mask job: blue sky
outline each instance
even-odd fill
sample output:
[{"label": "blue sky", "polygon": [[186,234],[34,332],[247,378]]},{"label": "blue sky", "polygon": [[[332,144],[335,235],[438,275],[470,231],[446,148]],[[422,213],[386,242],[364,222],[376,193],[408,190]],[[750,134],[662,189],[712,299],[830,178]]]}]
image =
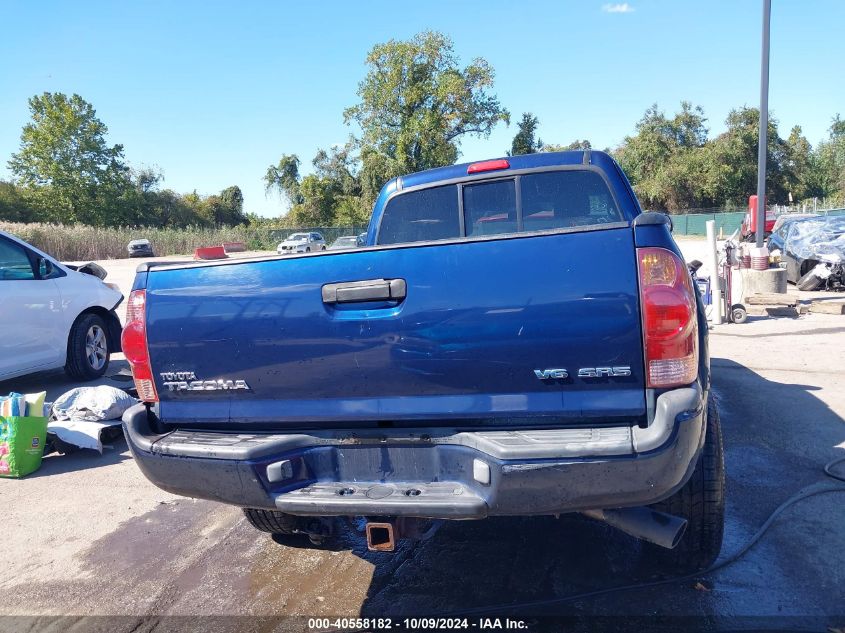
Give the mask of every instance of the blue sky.
[{"label": "blue sky", "polygon": [[[352,2],[258,1],[35,2],[0,0],[0,178],[10,177],[5,163],[19,145],[20,130],[28,118],[27,97],[45,91],[77,92],[92,103],[109,129],[109,142],[124,144],[126,158],[133,166],[156,165],[164,172],[166,188],[212,194],[234,183],[243,188],[246,210],[273,216],[285,208],[276,197],[265,198],[261,176],[282,153],[298,153],[306,170],[317,149],[344,141],[352,130],[342,123],[342,109],[355,103],[367,51],[376,43],[434,28],[450,35],[463,62],[480,55],[496,68],[496,94],[517,120],[524,110],[538,115],[542,140],[557,144],[588,137],[595,147],[617,146],[652,102],[671,113],[684,98],[704,107],[712,134],[722,131],[724,118],[732,107],[759,103],[760,0],[630,0],[626,3],[582,0],[568,1],[428,0],[416,3],[377,0]],[[832,115],[845,112],[842,27],[845,22],[845,3],[840,0],[773,0],[770,105],[785,137],[793,124],[801,124],[813,145],[826,136]],[[465,139],[461,158],[473,160],[503,155],[515,131],[500,124],[489,139]]]}]

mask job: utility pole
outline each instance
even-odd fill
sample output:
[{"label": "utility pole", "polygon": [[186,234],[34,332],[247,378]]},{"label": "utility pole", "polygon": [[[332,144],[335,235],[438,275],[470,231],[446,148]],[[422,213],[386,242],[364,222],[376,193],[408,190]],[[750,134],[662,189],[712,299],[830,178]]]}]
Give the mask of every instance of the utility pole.
[{"label": "utility pole", "polygon": [[762,46],[759,127],[758,165],[757,194],[756,245],[759,249],[763,246],[765,234],[766,202],[766,178],[768,115],[769,69],[771,0],[763,0]]}]

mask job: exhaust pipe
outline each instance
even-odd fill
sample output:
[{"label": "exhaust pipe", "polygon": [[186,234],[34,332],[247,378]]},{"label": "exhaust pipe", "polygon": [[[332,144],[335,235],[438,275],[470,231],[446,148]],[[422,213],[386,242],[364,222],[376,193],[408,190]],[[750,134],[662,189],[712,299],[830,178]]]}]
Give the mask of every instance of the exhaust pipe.
[{"label": "exhaust pipe", "polygon": [[679,517],[646,507],[627,508],[603,510],[584,510],[582,514],[604,522],[636,538],[647,541],[668,549],[676,547],[684,534],[687,526],[687,520]]},{"label": "exhaust pipe", "polygon": [[395,550],[395,535],[393,523],[387,522],[382,522],[378,523],[372,522],[368,522],[365,529],[368,549],[371,551],[392,552]]}]

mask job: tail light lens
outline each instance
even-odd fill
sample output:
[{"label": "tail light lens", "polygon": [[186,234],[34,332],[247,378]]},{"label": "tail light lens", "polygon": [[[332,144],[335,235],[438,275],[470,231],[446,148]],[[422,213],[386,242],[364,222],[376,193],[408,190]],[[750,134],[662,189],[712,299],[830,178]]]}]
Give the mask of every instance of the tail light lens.
[{"label": "tail light lens", "polygon": [[509,162],[505,159],[498,159],[494,160],[491,160],[480,162],[470,164],[467,169],[467,174],[473,174],[499,170],[508,169],[510,166]]},{"label": "tail light lens", "polygon": [[123,352],[131,367],[139,398],[145,402],[157,402],[158,399],[149,358],[146,333],[146,290],[135,290],[130,293],[127,303],[126,325],[123,329],[121,340]]},{"label": "tail light lens", "polygon": [[696,304],[694,291],[689,273],[680,258],[670,251],[662,248],[649,247],[637,249],[639,271],[647,388],[663,388],[687,385],[695,381],[698,371],[698,342]]}]

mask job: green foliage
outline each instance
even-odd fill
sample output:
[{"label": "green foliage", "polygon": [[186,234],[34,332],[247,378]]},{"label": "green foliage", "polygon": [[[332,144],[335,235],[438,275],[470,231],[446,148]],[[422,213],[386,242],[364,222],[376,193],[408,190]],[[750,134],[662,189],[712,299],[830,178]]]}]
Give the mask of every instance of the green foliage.
[{"label": "green foliage", "polygon": [[547,152],[572,151],[572,150],[581,151],[592,149],[591,142],[585,139],[583,140],[575,140],[567,145],[551,144],[544,144],[540,151]]},{"label": "green foliage", "polygon": [[384,183],[391,178],[413,172],[454,163],[458,156],[461,138],[466,135],[487,137],[499,121],[509,122],[509,114],[489,91],[493,84],[494,70],[480,57],[464,68],[460,67],[451,39],[440,33],[424,31],[407,41],[392,41],[374,46],[367,58],[368,73],[358,88],[359,103],[344,111],[345,122],[359,124],[362,133],[360,138],[352,137],[341,147],[318,151],[312,162],[313,173],[302,177],[299,156],[283,154],[278,163],[267,168],[264,179],[267,192],[275,191],[291,204],[286,223],[300,226],[315,225],[360,224],[368,221],[374,201]]},{"label": "green foliage", "polygon": [[267,193],[275,189],[292,205],[303,203],[303,201],[299,188],[300,182],[300,176],[299,171],[300,159],[295,155],[291,155],[283,154],[277,165],[273,165],[269,166],[264,176],[265,188]]},{"label": "green foliage", "polygon": [[[726,118],[726,131],[712,139],[708,138],[703,109],[682,101],[680,111],[669,119],[655,105],[648,109],[637,125],[635,134],[626,138],[615,154],[632,183],[642,204],[647,208],[672,211],[715,206],[744,208],[750,195],[756,193],[759,110],[746,107],[732,110]],[[829,197],[845,191],[845,151],[839,164],[835,158],[837,118],[831,128],[831,138],[814,150],[797,125],[786,140],[780,137],[776,118],[770,117],[768,124],[767,155],[767,194],[770,204],[788,204],[790,193],[794,203],[813,197]],[[844,140],[839,146],[845,150]],[[837,185],[837,173],[841,179]]]},{"label": "green foliage", "polygon": [[382,183],[395,176],[454,163],[458,157],[461,138],[466,135],[487,137],[499,121],[509,122],[509,113],[489,91],[494,83],[494,71],[486,60],[477,58],[468,66],[461,69],[451,39],[441,33],[428,31],[418,34],[406,42],[393,40],[375,46],[367,56],[368,73],[358,88],[359,103],[345,110],[344,118],[347,123],[354,122],[361,126],[362,170],[373,173],[371,178]]},{"label": "green foliage", "polygon": [[108,146],[104,139],[108,127],[97,117],[93,106],[78,95],[68,97],[62,93],[44,93],[28,99],[32,121],[23,127],[19,152],[13,154],[8,164],[18,184],[24,187],[29,202],[48,218],[93,224],[105,224],[118,218],[107,212],[115,206],[128,185],[128,169],[123,162],[123,149],[121,145]]},{"label": "green foliage", "polygon": [[13,222],[27,222],[37,220],[39,216],[39,212],[25,195],[23,191],[12,182],[0,181],[0,220],[4,219]]},{"label": "green foliage", "polygon": [[353,138],[345,146],[332,148],[330,152],[320,149],[312,162],[314,173],[301,178],[299,171],[300,159],[295,155],[283,155],[278,164],[267,169],[265,177],[265,185],[268,192],[275,189],[292,204],[289,213],[285,216],[286,224],[292,226],[312,226],[357,225],[366,223],[369,219],[370,209],[363,194],[364,188],[359,172],[360,160],[355,153],[356,143]]},{"label": "green foliage", "polygon": [[507,154],[511,156],[527,154],[543,151],[544,145],[540,139],[535,137],[539,122],[538,118],[530,113],[523,113],[521,121],[518,124],[518,130],[513,139],[511,147]]},{"label": "green foliage", "polygon": [[815,168],[813,185],[818,187],[823,192],[835,191],[841,199],[845,199],[845,123],[838,114],[833,119],[829,131],[829,139],[819,144],[814,163]]},{"label": "green foliage", "polygon": [[107,126],[97,117],[93,106],[78,95],[45,92],[29,99],[31,121],[22,128],[20,150],[12,156],[8,164],[15,178],[13,183],[0,182],[0,220],[79,223],[97,226],[231,226],[245,223],[242,191],[236,186],[226,188],[218,195],[205,197],[195,194],[181,195],[169,190],[158,190],[164,177],[159,170],[147,167],[132,171],[124,162],[122,145],[109,146],[106,142]]},{"label": "green foliage", "polygon": [[642,204],[646,207],[672,210],[687,207],[710,206],[708,186],[698,187],[695,182],[699,176],[697,171],[706,164],[702,152],[707,140],[706,118],[701,107],[694,107],[688,102],[682,102],[680,112],[670,119],[654,105],[647,109],[644,115],[636,125],[636,135],[626,137],[622,145],[616,152],[618,160],[634,186]]}]

